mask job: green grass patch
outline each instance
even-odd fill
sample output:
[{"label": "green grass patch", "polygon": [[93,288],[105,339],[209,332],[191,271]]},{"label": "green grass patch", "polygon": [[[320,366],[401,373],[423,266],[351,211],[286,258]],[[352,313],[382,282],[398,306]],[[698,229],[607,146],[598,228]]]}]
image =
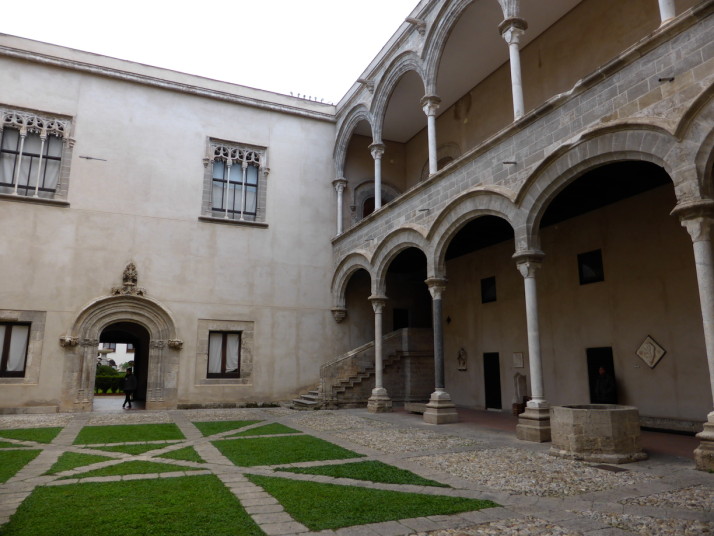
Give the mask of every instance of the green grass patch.
[{"label": "green grass patch", "polygon": [[139,455],[154,450],[158,450],[174,443],[155,443],[151,444],[143,443],[138,444],[122,445],[109,446],[92,447],[92,449],[110,452],[120,452],[135,455]]},{"label": "green grass patch", "polygon": [[55,463],[45,474],[48,475],[53,475],[65,471],[105,461],[112,460],[112,458],[104,456],[71,452],[64,452]]},{"label": "green grass patch", "polygon": [[213,536],[262,536],[263,533],[246,513],[234,495],[213,474],[165,479],[151,479],[126,482],[84,483],[62,486],[38,487],[20,506],[9,522],[2,529],[3,536],[56,536],[60,534],[75,536],[125,536],[129,534],[187,536],[206,534]]},{"label": "green grass patch", "polygon": [[402,469],[377,461],[367,461],[343,464],[304,468],[279,468],[275,470],[295,473],[321,475],[339,478],[347,478],[381,483],[444,487],[451,487],[432,480],[426,479],[407,470]]},{"label": "green grass patch", "polygon": [[41,428],[14,429],[8,430],[0,430],[0,437],[28,441],[32,441],[40,443],[49,444],[59,433],[63,429],[60,427],[45,427]]},{"label": "green grass patch", "polygon": [[389,491],[291,480],[280,478],[255,475],[245,475],[254,483],[260,486],[279,501],[288,513],[299,522],[314,531],[417,517],[437,515],[446,515],[498,506],[490,501],[444,496],[437,496]]},{"label": "green grass patch", "polygon": [[166,423],[162,424],[147,424],[125,425],[95,426],[84,426],[73,443],[76,445],[85,444],[117,443],[147,441],[158,441],[165,440],[186,439],[179,429],[174,423]]},{"label": "green grass patch", "polygon": [[200,430],[204,437],[232,430],[238,429],[243,427],[261,422],[260,420],[247,420],[245,421],[219,421],[197,422],[192,423]]},{"label": "green grass patch", "polygon": [[236,465],[245,467],[253,466],[287,464],[299,462],[355,458],[363,456],[361,455],[320,439],[307,435],[297,436],[233,439],[212,441],[212,444],[218,448],[220,452]]},{"label": "green grass patch", "polygon": [[21,469],[40,454],[41,450],[8,450],[0,452],[0,483],[4,483],[17,473]]},{"label": "green grass patch", "polygon": [[198,470],[192,468],[156,462],[138,460],[121,463],[103,468],[90,471],[76,475],[60,478],[64,479],[127,475],[134,474],[149,474],[179,471],[184,471]]},{"label": "green grass patch", "polygon": [[22,445],[4,441],[0,441],[0,449],[7,448],[22,448],[26,446]]},{"label": "green grass patch", "polygon": [[200,463],[205,463],[205,462],[192,446],[188,446],[183,448],[179,449],[163,454],[156,456],[163,458],[188,461]]},{"label": "green grass patch", "polygon": [[290,434],[298,434],[302,432],[278,423],[269,424],[241,432],[237,434],[228,437],[250,436],[267,435]]}]

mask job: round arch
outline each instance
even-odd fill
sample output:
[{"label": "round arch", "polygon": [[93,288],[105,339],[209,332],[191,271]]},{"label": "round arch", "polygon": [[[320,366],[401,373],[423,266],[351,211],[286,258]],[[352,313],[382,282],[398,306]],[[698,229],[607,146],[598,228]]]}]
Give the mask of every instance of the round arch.
[{"label": "round arch", "polygon": [[341,261],[334,273],[331,285],[331,290],[333,298],[334,308],[339,309],[346,309],[346,303],[345,292],[350,279],[355,272],[363,268],[372,280],[372,268],[366,252],[359,251],[351,253]]},{"label": "round arch", "polygon": [[423,252],[427,260],[427,273],[432,273],[432,268],[429,253],[428,255],[429,248],[425,230],[416,224],[411,226],[399,228],[388,235],[383,239],[374,254],[372,259],[372,263],[374,267],[374,277],[372,281],[372,291],[374,295],[384,295],[386,291],[386,275],[392,260],[400,253],[404,250],[413,247]]},{"label": "round arch", "polygon": [[149,333],[147,409],[166,409],[175,408],[177,404],[177,387],[179,352],[183,343],[176,336],[175,323],[170,313],[158,302],[145,296],[131,295],[100,297],[85,306],[75,320],[70,335],[62,338],[68,353],[66,357],[63,383],[66,387],[66,395],[62,403],[64,411],[86,411],[92,409],[95,365],[99,342],[102,331],[113,324],[122,323],[138,324]]},{"label": "round arch", "polygon": [[364,104],[359,104],[350,110],[345,117],[340,126],[336,139],[333,154],[338,179],[344,176],[344,167],[350,140],[357,125],[362,121],[367,121],[374,132],[373,120],[369,111]]}]

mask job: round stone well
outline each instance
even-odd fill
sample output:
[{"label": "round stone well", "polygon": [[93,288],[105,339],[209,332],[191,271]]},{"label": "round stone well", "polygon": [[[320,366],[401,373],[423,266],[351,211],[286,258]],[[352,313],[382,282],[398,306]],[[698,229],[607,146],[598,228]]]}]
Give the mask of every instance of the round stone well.
[{"label": "round stone well", "polygon": [[551,423],[552,445],[550,451],[551,455],[572,459],[592,462],[622,464],[647,459],[647,454],[641,450],[639,411],[634,407],[610,404],[589,404],[585,405],[552,406]]}]

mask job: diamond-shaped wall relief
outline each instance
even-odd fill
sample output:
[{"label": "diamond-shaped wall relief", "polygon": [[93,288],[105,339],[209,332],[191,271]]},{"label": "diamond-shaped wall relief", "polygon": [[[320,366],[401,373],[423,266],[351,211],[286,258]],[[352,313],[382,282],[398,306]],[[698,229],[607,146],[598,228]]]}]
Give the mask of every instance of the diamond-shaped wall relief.
[{"label": "diamond-shaped wall relief", "polygon": [[639,357],[651,368],[654,368],[661,359],[666,354],[666,350],[648,335],[636,352]]}]

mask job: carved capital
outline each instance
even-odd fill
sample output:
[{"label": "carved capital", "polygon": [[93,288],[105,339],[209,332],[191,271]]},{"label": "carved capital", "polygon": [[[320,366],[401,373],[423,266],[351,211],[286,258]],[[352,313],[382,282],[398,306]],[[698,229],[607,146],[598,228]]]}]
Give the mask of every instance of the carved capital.
[{"label": "carved capital", "polygon": [[382,143],[371,143],[369,147],[372,157],[376,160],[381,159],[385,151],[385,145]]},{"label": "carved capital", "polygon": [[420,104],[424,112],[428,116],[435,116],[441,102],[441,98],[436,95],[426,95],[420,100]]},{"label": "carved capital", "polygon": [[346,318],[347,314],[347,309],[343,307],[336,307],[331,309],[332,314],[334,319],[336,323],[340,323]]},{"label": "carved capital", "polygon": [[332,183],[337,193],[339,194],[343,193],[347,185],[347,180],[343,178],[338,178],[334,180],[333,179]]},{"label": "carved capital", "polygon": [[499,32],[509,45],[514,44],[520,44],[520,38],[525,32],[528,27],[527,22],[523,19],[516,17],[510,17],[501,22],[498,27]]},{"label": "carved capital", "polygon": [[542,251],[536,250],[526,250],[514,254],[513,258],[516,262],[519,271],[524,278],[535,277],[535,274],[542,264],[542,260],[545,255]]},{"label": "carved capital", "polygon": [[74,337],[67,335],[65,336],[60,337],[59,342],[61,347],[65,348],[70,347],[74,347],[78,345],[79,341],[78,337]]},{"label": "carved capital", "polygon": [[387,296],[381,295],[372,295],[368,298],[371,303],[375,314],[381,314],[388,300]]},{"label": "carved capital", "polygon": [[446,289],[447,278],[429,278],[424,282],[427,284],[428,288],[433,300],[438,300],[442,299],[442,296]]},{"label": "carved capital", "polygon": [[679,218],[681,223],[691,236],[693,242],[704,241],[711,241],[712,237],[712,226],[714,223],[714,200],[706,199],[687,202],[678,203],[672,211],[671,214]]},{"label": "carved capital", "polygon": [[182,348],[184,343],[183,340],[177,339],[169,339],[167,342],[168,347],[172,349],[179,350],[183,349]]}]

